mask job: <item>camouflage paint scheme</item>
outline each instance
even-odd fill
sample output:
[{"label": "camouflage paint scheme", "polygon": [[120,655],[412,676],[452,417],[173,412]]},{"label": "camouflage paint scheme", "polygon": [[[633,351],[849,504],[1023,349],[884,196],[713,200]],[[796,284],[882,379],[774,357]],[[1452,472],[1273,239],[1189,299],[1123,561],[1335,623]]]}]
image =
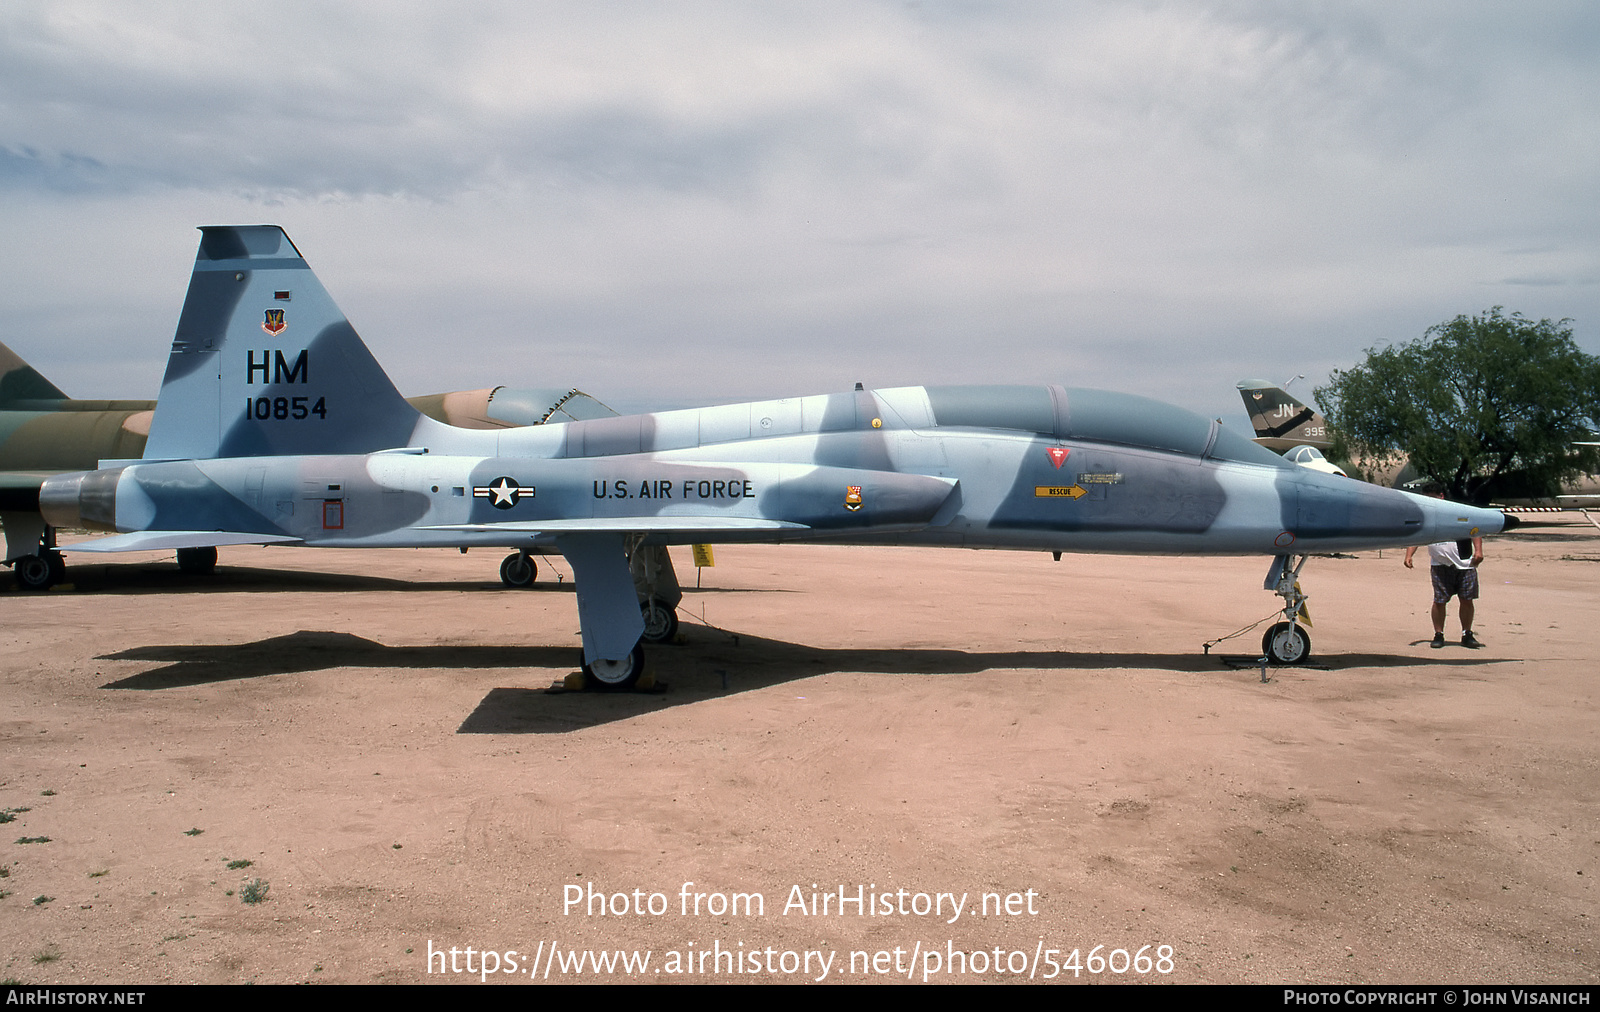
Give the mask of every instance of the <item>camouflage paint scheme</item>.
[{"label": "camouflage paint scheme", "polygon": [[[152,400],[73,400],[6,346],[0,343],[0,522],[7,536],[6,563],[35,553],[48,533],[38,510],[38,491],[45,478],[59,473],[96,468],[100,460],[137,458],[143,455],[156,402]],[[513,389],[503,386],[414,397],[408,402],[431,418],[462,428],[489,429],[612,416],[617,412],[577,389]]]},{"label": "camouflage paint scheme", "polygon": [[110,551],[244,543],[350,547],[449,546],[553,547],[575,570],[585,666],[603,682],[627,683],[642,669],[641,618],[629,572],[629,554],[645,544],[794,541],[1129,553],[1286,554],[1421,544],[1501,531],[1504,515],[1311,472],[1194,414],[1143,397],[1058,386],[916,386],[840,393],[485,431],[448,426],[420,413],[400,396],[282,230],[274,226],[206,227],[142,460],[46,480],[40,498],[47,521],[120,533],[71,550]]},{"label": "camouflage paint scheme", "polygon": [[1242,380],[1237,385],[1256,435],[1255,442],[1275,452],[1282,453],[1295,447],[1305,445],[1324,451],[1331,449],[1333,441],[1328,425],[1321,414],[1301,402],[1281,387],[1264,380]]}]

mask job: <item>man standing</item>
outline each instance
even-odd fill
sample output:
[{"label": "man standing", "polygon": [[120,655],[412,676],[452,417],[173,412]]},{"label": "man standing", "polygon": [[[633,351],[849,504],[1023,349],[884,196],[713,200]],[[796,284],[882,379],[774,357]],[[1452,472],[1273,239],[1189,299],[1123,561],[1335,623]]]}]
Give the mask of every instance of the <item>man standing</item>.
[{"label": "man standing", "polygon": [[[1472,631],[1478,587],[1477,568],[1483,560],[1483,542],[1481,536],[1459,541],[1437,543],[1428,546],[1434,601],[1431,612],[1434,634],[1431,646],[1437,650],[1445,645],[1444,632],[1448,602],[1453,595],[1459,597],[1459,617],[1462,629],[1461,645],[1474,649],[1483,647]],[[1403,564],[1408,568],[1414,568],[1413,559],[1417,547],[1407,547]]]}]

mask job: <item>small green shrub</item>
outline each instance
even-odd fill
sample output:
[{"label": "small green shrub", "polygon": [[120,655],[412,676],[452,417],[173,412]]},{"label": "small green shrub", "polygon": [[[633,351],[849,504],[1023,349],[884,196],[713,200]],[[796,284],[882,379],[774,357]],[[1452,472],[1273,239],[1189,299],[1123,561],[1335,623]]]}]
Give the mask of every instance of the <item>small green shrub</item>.
[{"label": "small green shrub", "polygon": [[263,879],[257,878],[246,883],[241,887],[239,895],[243,903],[254,905],[265,901],[270,887],[269,883]]}]

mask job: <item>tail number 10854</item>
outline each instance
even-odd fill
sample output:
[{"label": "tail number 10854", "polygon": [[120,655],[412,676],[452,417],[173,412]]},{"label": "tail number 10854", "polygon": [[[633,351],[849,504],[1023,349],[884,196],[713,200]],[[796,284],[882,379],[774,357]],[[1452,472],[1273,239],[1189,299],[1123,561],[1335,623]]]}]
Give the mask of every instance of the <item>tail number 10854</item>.
[{"label": "tail number 10854", "polygon": [[312,405],[308,396],[278,397],[269,397],[246,398],[246,416],[259,420],[304,420],[310,417],[325,419],[327,414],[325,398],[319,397]]}]

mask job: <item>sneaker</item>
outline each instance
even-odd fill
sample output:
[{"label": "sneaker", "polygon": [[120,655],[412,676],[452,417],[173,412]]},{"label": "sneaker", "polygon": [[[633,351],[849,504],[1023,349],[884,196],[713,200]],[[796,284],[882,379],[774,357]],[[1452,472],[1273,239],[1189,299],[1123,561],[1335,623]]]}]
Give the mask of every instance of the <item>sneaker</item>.
[{"label": "sneaker", "polygon": [[1444,633],[1440,632],[1435,634],[1431,642],[1431,647],[1435,649],[1442,649],[1445,645]]},{"label": "sneaker", "polygon": [[1472,649],[1478,649],[1484,646],[1474,635],[1470,630],[1463,633],[1461,640],[1461,646]]}]

